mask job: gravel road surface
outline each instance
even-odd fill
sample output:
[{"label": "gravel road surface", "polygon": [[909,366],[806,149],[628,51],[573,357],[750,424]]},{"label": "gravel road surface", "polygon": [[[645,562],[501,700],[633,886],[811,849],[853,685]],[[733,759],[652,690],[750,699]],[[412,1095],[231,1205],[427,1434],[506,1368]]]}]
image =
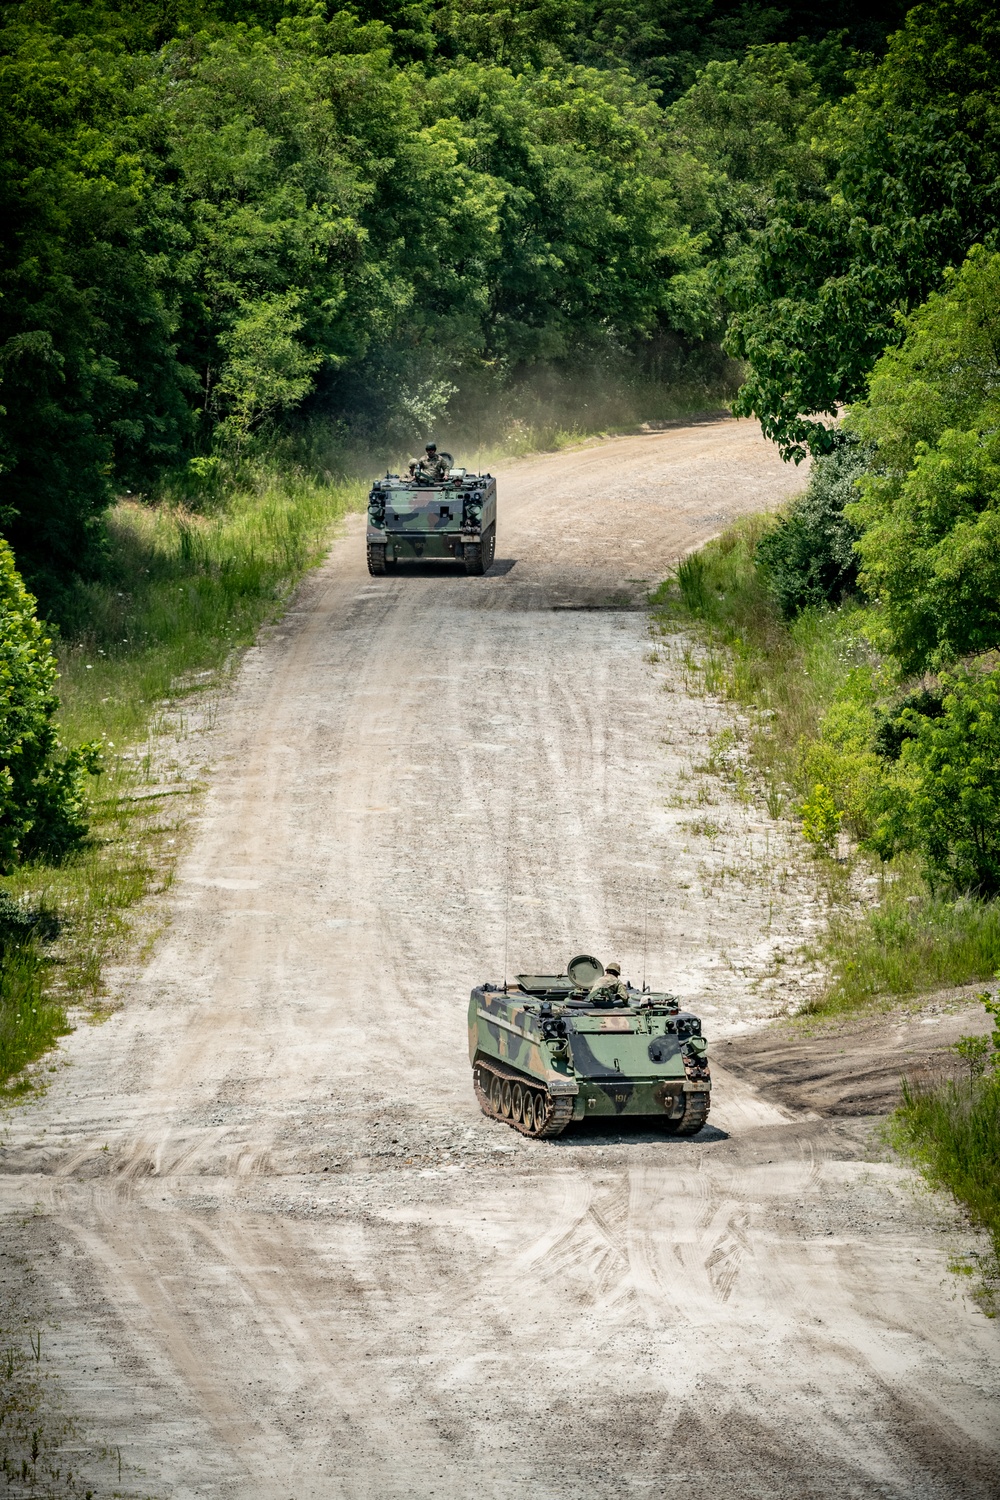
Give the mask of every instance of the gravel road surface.
[{"label": "gravel road surface", "polygon": [[375,580],[364,569],[362,523],[355,517],[283,621],[249,656],[206,742],[213,776],[163,908],[167,926],[109,1022],[77,1029],[47,1093],[8,1120],[0,1183],[4,1235],[44,1263],[58,1324],[46,1345],[84,1429],[121,1450],[128,1493],[228,1500],[389,1500],[398,1497],[583,1500],[682,1492],[692,1500],[993,1499],[1000,1493],[998,1333],[946,1269],[957,1231],[899,1169],[865,1156],[870,1122],[791,1111],[718,1066],[711,1124],[692,1142],[594,1127],[551,1143],[531,1143],[479,1115],[470,1087],[465,1012],[470,985],[517,969],[559,968],[578,950],[619,957],[637,981],[648,905],[647,978],[680,991],[705,1015],[708,1039],[736,1033],[771,1004],[753,984],[819,920],[808,877],[787,831],[700,780],[697,765],[727,720],[725,707],[686,692],[682,641],[653,661],[642,597],[676,559],[739,514],[774,505],[803,485],[751,424],[718,420],[524,461],[501,473],[498,563],[484,580],[425,568]]}]

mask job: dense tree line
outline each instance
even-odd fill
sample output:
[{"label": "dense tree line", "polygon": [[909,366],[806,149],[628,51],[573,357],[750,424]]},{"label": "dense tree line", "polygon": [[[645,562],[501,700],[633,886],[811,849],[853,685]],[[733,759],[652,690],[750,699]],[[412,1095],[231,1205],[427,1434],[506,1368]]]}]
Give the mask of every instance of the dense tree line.
[{"label": "dense tree line", "polygon": [[21,564],[51,610],[67,575],[100,565],[100,513],[116,491],[148,492],[164,469],[204,459],[220,441],[237,447],[294,411],[397,438],[433,421],[470,379],[493,391],[533,364],[644,353],[666,335],[681,350],[722,338],[729,302],[745,305],[754,274],[740,257],[774,219],[776,182],[822,196],[831,167],[805,139],[817,115],[849,89],[848,71],[881,50],[903,7],[791,3],[782,9],[721,0],[638,0],[604,4],[579,0],[374,2],[341,9],[318,0],[97,0],[26,0],[3,7],[0,77],[5,102],[0,139],[0,293],[2,524]]}]

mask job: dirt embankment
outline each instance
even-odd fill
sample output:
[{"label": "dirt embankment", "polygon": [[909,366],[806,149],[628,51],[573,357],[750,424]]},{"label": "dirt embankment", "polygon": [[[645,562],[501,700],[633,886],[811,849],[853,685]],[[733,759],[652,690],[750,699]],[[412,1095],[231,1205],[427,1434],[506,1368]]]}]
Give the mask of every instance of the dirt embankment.
[{"label": "dirt embankment", "polygon": [[880,1012],[812,1021],[778,1022],[748,1034],[725,1039],[715,1053],[726,1068],[789,1107],[825,1116],[863,1117],[888,1115],[899,1102],[902,1077],[923,1083],[962,1075],[965,1066],[952,1049],[952,1044],[966,1034],[984,1035],[992,1030],[992,1020],[974,998],[977,986],[930,995],[889,1014]]}]

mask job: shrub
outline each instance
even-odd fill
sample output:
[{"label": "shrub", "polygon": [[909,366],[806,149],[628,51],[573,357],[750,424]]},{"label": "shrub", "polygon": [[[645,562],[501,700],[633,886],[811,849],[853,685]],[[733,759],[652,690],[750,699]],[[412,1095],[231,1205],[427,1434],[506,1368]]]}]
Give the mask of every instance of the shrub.
[{"label": "shrub", "polygon": [[923,856],[930,884],[947,885],[960,892],[990,899],[1000,895],[1000,673],[972,670],[943,678],[943,713],[932,719],[909,708],[903,716],[914,733],[902,745],[892,804],[885,822],[889,843],[915,849]]},{"label": "shrub", "polygon": [[818,782],[802,805],[802,831],[805,838],[815,849],[833,853],[839,835],[841,818],[829,789]]},{"label": "shrub", "polygon": [[34,598],[25,590],[8,543],[0,541],[0,871],[7,872],[23,857],[40,854],[57,859],[85,836],[84,777],[99,770],[100,748],[93,743],[65,752],[59,741],[53,717],[57,706],[54,686],[57,674],[51,643],[36,616]]},{"label": "shrub", "polygon": [[915,736],[921,718],[940,718],[944,711],[943,694],[940,688],[923,687],[906,695],[891,709],[884,712],[879,716],[873,737],[873,746],[877,753],[886,760],[898,761],[904,743]]},{"label": "shrub", "polygon": [[853,587],[858,573],[854,548],[858,532],[844,514],[844,506],[856,497],[855,480],[865,471],[866,451],[855,443],[841,443],[832,453],[816,460],[805,495],[795,501],[777,527],[757,543],[757,559],[782,615],[789,620],[806,608],[838,603]]}]

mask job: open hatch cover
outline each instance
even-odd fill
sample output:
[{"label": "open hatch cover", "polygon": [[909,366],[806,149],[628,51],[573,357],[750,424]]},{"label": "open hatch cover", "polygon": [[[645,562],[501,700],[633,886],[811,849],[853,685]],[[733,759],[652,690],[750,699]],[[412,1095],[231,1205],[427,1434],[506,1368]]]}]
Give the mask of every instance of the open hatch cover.
[{"label": "open hatch cover", "polygon": [[578,989],[589,989],[605,972],[603,964],[596,958],[590,955],[583,954],[573,958],[567,966],[567,974]]}]

